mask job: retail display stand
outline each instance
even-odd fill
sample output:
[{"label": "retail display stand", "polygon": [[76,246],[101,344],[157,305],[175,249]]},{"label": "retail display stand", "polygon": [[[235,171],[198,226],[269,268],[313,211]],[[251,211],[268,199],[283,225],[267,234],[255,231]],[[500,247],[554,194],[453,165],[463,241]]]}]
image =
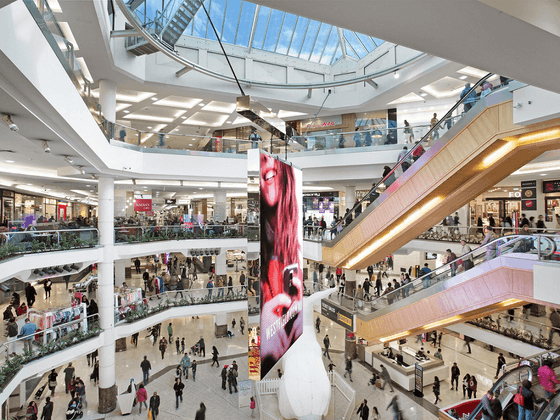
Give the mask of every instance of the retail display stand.
[{"label": "retail display stand", "polygon": [[[85,303],[80,303],[69,307],[67,306],[55,308],[50,308],[43,310],[30,309],[27,313],[27,317],[32,322],[36,324],[38,329],[36,335],[36,339],[42,341],[44,345],[59,335],[63,337],[73,330],[80,329],[84,333],[88,331],[87,318],[87,309]],[[79,320],[83,322],[78,322],[65,326],[56,331],[57,326]],[[46,334],[41,334],[42,331],[53,328],[56,330],[50,331]]]},{"label": "retail display stand", "polygon": [[121,320],[126,318],[126,314],[131,311],[135,310],[138,305],[142,305],[144,301],[141,288],[137,288],[133,289],[126,289],[120,291],[114,295],[115,311],[115,317],[116,321]]}]

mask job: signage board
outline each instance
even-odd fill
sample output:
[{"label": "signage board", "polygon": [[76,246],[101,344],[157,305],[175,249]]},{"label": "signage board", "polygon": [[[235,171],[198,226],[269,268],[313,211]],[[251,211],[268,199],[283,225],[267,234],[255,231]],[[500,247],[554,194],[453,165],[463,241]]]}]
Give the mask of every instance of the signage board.
[{"label": "signage board", "polygon": [[152,211],[152,199],[135,199],[134,204],[134,211],[143,212],[148,212]]},{"label": "signage board", "polygon": [[536,180],[532,180],[528,181],[522,181],[521,184],[521,188],[536,188]]},{"label": "signage board", "polygon": [[176,204],[177,199],[165,199],[165,204],[168,205],[172,205]]},{"label": "signage board", "polygon": [[542,187],[543,193],[547,193],[560,192],[560,180],[553,180],[551,181],[543,181]]},{"label": "signage board", "polygon": [[339,307],[324,299],[321,299],[321,314],[331,320],[342,326],[347,329],[353,332],[354,330],[354,318],[353,314],[346,310]]},{"label": "signage board", "polygon": [[414,391],[415,396],[419,397],[423,397],[423,367],[417,363],[415,363],[415,393]]}]

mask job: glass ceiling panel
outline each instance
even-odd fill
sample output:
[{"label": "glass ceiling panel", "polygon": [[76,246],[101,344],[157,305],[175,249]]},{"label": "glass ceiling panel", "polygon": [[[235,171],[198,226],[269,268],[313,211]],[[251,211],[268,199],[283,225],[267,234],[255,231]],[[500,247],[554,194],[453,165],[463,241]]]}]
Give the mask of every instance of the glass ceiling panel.
[{"label": "glass ceiling panel", "polygon": [[256,28],[253,42],[252,47],[258,49],[262,49],[264,38],[267,28],[268,24],[268,20],[271,13],[271,9],[267,7],[261,7],[259,12],[257,24]]},{"label": "glass ceiling panel", "polygon": [[316,37],[318,33],[321,23],[317,21],[311,20],[303,44],[299,57],[305,59],[309,59],[309,55],[310,55],[315,42]]},{"label": "glass ceiling panel", "polygon": [[288,55],[295,57],[297,57],[301,48],[302,43],[308,26],[310,21],[306,18],[299,17],[296,27],[293,39],[289,50]]},{"label": "glass ceiling panel", "polygon": [[297,16],[286,12],[283,24],[278,41],[275,52],[282,54],[287,54],[290,42],[291,42],[297,20]]},{"label": "glass ceiling panel", "polygon": [[234,44],[235,40],[235,36],[240,15],[242,0],[227,0],[227,4],[223,31],[221,41],[227,43]]},{"label": "glass ceiling panel", "polygon": [[256,5],[252,3],[245,2],[243,1],[241,16],[238,23],[237,34],[235,44],[241,46],[248,47],[252,26],[253,21],[256,9]]},{"label": "glass ceiling panel", "polygon": [[[278,53],[330,65],[337,61],[343,55],[338,36],[338,29],[329,24],[323,23],[267,7],[261,6],[257,16],[252,48]],[[222,42],[245,47],[249,47],[257,5],[244,0],[205,0],[205,4]],[[184,0],[146,0],[135,12],[144,25],[159,33]],[[385,41],[344,29],[343,30],[348,58],[361,59]],[[218,41],[204,11],[200,8],[185,30],[183,34]]]},{"label": "glass ceiling panel", "polygon": [[338,45],[339,38],[338,37],[338,32],[336,28],[332,26],[330,35],[327,42],[324,50],[323,55],[320,61],[321,64],[330,64],[334,54]]},{"label": "glass ceiling panel", "polygon": [[343,29],[343,34],[347,41],[352,47],[352,48],[357,55],[361,58],[365,57],[368,53],[357,38],[354,32],[350,31],[346,29]]},{"label": "glass ceiling panel", "polygon": [[280,31],[281,27],[283,23],[284,12],[276,10],[272,10],[272,11],[268,25],[268,29],[266,34],[266,38],[264,44],[263,49],[270,52],[274,52]]}]

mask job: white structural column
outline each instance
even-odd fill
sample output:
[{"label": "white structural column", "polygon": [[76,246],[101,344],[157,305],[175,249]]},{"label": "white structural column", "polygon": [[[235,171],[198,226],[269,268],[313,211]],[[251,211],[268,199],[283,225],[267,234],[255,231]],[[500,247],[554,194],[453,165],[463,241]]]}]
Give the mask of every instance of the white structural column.
[{"label": "white structural column", "polygon": [[111,122],[116,122],[116,83],[110,80],[103,79],[99,81],[99,101],[101,106],[101,110],[105,118],[106,119]]},{"label": "white structural column", "polygon": [[226,275],[227,273],[227,260],[226,251],[225,249],[221,249],[220,254],[215,257],[215,271],[216,275]]},{"label": "white structural column", "polygon": [[100,244],[103,248],[103,258],[98,267],[98,289],[97,294],[101,329],[104,331],[104,344],[99,350],[99,405],[98,410],[101,414],[113,411],[116,407],[116,397],[117,391],[115,369],[114,315],[114,284],[113,280],[114,266],[114,178],[100,174],[98,186],[99,196],[98,216],[99,239]]},{"label": "white structural column", "polygon": [[356,200],[356,187],[354,186],[346,186],[345,189],[345,208],[340,210],[340,214],[342,217],[345,213],[347,209],[351,209],[353,206]]},{"label": "white structural column", "polygon": [[120,259],[122,260],[117,260],[114,262],[115,276],[115,285],[119,287],[123,284],[122,283],[126,281],[125,271],[126,269],[126,265],[129,264],[130,266],[130,260]]},{"label": "white structural column", "polygon": [[222,222],[226,220],[227,216],[226,194],[226,190],[219,190],[214,192],[214,198],[215,222]]}]

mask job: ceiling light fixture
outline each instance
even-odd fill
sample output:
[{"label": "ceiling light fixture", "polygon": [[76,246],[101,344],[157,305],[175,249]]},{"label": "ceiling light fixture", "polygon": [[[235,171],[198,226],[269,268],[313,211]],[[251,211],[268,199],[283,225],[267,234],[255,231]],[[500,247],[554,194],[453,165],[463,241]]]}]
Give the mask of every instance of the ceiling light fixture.
[{"label": "ceiling light fixture", "polygon": [[122,111],[127,114],[131,111],[126,110],[124,110]]},{"label": "ceiling light fixture", "polygon": [[395,70],[394,77],[396,79],[398,79],[400,76],[398,72],[396,71]]},{"label": "ceiling light fixture", "polygon": [[468,78],[466,77],[468,76],[464,75],[459,78],[460,80],[464,80]]},{"label": "ceiling light fixture", "polygon": [[44,150],[45,153],[51,153],[51,150],[49,146],[48,147],[48,142],[46,141],[42,141],[42,146]]},{"label": "ceiling light fixture", "polygon": [[6,160],[6,163],[14,163],[14,161],[12,160]]},{"label": "ceiling light fixture", "polygon": [[159,99],[157,97],[156,97],[149,98],[153,101],[157,101]]},{"label": "ceiling light fixture", "polygon": [[65,156],[65,161],[66,161],[71,165],[73,165],[74,162],[72,158],[68,156]]},{"label": "ceiling light fixture", "polygon": [[19,131],[19,128],[13,121],[10,114],[3,114],[2,119],[6,125],[10,128],[10,130],[15,132]]},{"label": "ceiling light fixture", "polygon": [[423,92],[425,93],[421,93],[420,96],[425,97],[427,96],[427,93]]},{"label": "ceiling light fixture", "polygon": [[87,174],[86,173],[82,166],[79,166],[78,169],[79,169],[81,174],[83,175]]}]

